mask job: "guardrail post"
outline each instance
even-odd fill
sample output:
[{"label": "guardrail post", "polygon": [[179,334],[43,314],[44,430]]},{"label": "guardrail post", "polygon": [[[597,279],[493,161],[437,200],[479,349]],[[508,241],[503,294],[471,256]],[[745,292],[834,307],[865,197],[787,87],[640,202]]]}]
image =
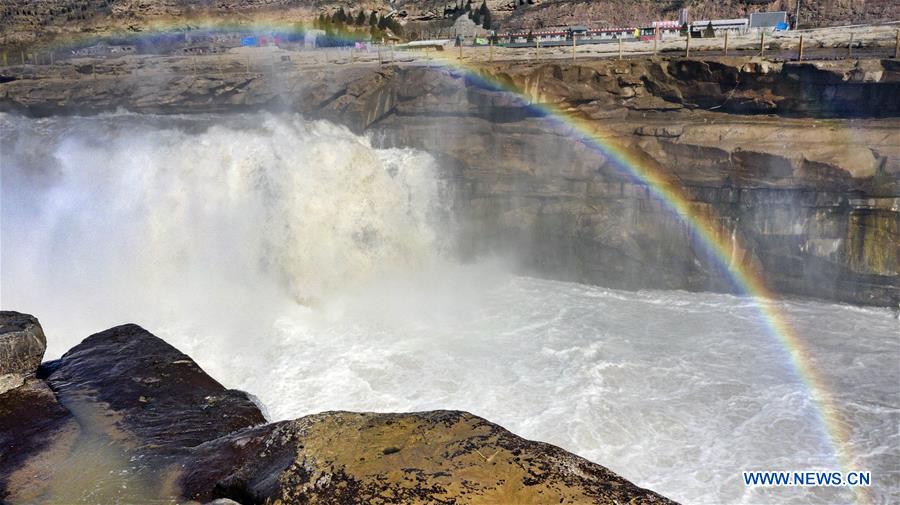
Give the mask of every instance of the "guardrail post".
[{"label": "guardrail post", "polygon": [[623,47],[622,38],[620,37],[616,40],[618,40],[618,59],[622,61],[623,55]]},{"label": "guardrail post", "polygon": [[760,33],[760,56],[764,56],[765,42],[765,31],[761,30]]},{"label": "guardrail post", "polygon": [[798,61],[802,61],[803,59],[804,46],[803,35],[801,34],[800,33],[799,46]]},{"label": "guardrail post", "polygon": [[689,57],[690,55],[690,42],[691,38],[690,31],[688,31],[686,39],[685,56],[685,57]]},{"label": "guardrail post", "polygon": [[729,32],[726,28],[724,36],[724,55],[727,56],[728,50],[728,44]]}]

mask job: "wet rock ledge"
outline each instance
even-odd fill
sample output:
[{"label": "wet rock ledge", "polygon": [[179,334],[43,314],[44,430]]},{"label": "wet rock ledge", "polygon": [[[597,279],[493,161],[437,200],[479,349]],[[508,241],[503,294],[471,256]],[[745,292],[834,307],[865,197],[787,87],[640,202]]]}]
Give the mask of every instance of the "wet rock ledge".
[{"label": "wet rock ledge", "polygon": [[[17,385],[0,394],[0,503],[80,502],[203,503],[299,503],[308,504],[393,503],[492,504],[533,503],[597,503],[668,504],[673,502],[653,492],[638,487],[605,468],[549,444],[525,440],[492,423],[464,411],[438,411],[398,414],[327,412],[270,424],[249,394],[222,387],[187,356],[137,325],[122,325],[88,337],[60,359],[37,366],[45,350],[43,334],[35,317],[13,312],[0,312],[0,344],[22,350],[15,359],[0,355],[0,374],[17,374]],[[20,363],[34,364],[25,372]]]}]

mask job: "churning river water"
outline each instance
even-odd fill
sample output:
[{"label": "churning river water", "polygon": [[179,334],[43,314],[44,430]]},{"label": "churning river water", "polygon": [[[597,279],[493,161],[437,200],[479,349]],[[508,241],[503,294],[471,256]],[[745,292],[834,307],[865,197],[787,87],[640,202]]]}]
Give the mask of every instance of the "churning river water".
[{"label": "churning river water", "polygon": [[[0,228],[0,306],[38,315],[49,338],[48,358],[57,357],[89,334],[120,323],[136,322],[188,353],[225,386],[246,390],[260,398],[272,420],[337,409],[383,411],[462,409],[481,415],[527,438],[550,442],[608,467],[631,480],[684,503],[846,503],[855,499],[847,489],[807,488],[747,489],[740,478],[744,470],[840,470],[834,451],[808,392],[780,343],[766,331],[753,299],[738,296],[674,291],[627,292],[514,275],[501,257],[463,264],[453,259],[452,189],[428,154],[407,150],[374,148],[369,141],[332,124],[269,114],[174,117],[116,114],[89,118],[28,119],[0,114],[2,222]],[[812,365],[821,373],[851,436],[845,447],[857,457],[854,469],[872,471],[874,503],[900,503],[900,331],[890,310],[797,300],[775,302],[809,348]]]}]

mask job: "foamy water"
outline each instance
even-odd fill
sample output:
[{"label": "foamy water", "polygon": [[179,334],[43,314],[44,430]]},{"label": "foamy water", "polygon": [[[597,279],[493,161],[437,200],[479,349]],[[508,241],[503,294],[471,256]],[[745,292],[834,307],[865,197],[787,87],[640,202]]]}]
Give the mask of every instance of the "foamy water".
[{"label": "foamy water", "polygon": [[[403,411],[443,408],[470,410],[527,438],[551,442],[606,466],[639,484],[686,503],[827,503],[852,501],[851,492],[831,489],[745,489],[741,471],[840,469],[809,396],[779,344],[764,330],[752,299],[726,295],[660,291],[633,293],[512,275],[503,260],[487,258],[465,266],[452,259],[453,222],[449,215],[449,190],[430,156],[410,150],[375,150],[367,141],[329,123],[266,115],[165,118],[124,114],[104,117],[31,120],[1,115],[2,209],[0,279],[1,307],[33,313],[41,319],[49,339],[48,357],[56,357],[89,334],[123,322],[137,322],[182,349],[225,385],[250,391],[262,400],[274,420],[334,409]],[[873,471],[875,503],[900,502],[900,333],[890,311],[807,301],[786,301],[780,307],[808,345],[849,428],[857,469]]]}]

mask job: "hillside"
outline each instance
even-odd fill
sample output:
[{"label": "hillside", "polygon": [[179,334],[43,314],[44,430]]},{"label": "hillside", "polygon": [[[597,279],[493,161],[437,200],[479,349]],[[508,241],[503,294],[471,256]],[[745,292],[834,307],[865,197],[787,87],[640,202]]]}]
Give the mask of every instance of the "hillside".
[{"label": "hillside", "polygon": [[[355,12],[361,9],[387,13],[393,10],[404,23],[412,23],[419,28],[411,33],[427,33],[429,24],[445,23],[445,9],[456,4],[445,0],[375,0],[353,1],[322,0],[57,0],[8,0],[0,4],[0,47],[11,49],[70,37],[74,34],[102,34],[126,31],[138,32],[156,29],[186,28],[201,23],[285,24],[310,20],[323,12],[330,13],[341,7]],[[681,8],[688,7],[692,19],[743,17],[754,11],[787,10],[794,13],[797,0],[487,0],[500,29],[537,28],[576,24],[595,26],[633,26],[653,20],[676,19]],[[805,26],[825,26],[855,23],[900,20],[900,2],[893,0],[807,0],[802,4],[801,23]]]}]

